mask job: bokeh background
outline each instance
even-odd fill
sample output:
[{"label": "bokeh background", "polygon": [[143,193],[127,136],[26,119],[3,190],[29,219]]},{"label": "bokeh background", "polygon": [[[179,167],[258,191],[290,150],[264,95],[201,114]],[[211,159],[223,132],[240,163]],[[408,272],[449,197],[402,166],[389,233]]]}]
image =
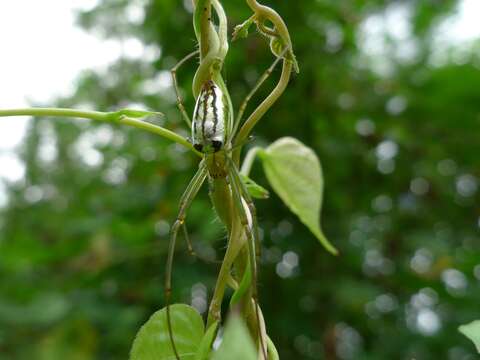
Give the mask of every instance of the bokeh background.
[{"label": "bokeh background", "polygon": [[[341,252],[339,257],[330,256],[276,197],[257,202],[263,237],[263,255],[259,287],[262,305],[271,336],[284,359],[476,359],[474,346],[457,332],[458,325],[480,318],[479,166],[480,84],[480,4],[477,0],[413,1],[270,1],[266,2],[281,13],[289,27],[301,70],[280,100],[255,130],[255,144],[264,145],[282,136],[294,136],[315,149],[322,162],[326,184],[322,220],[324,231]],[[163,305],[163,278],[169,227],[176,215],[178,200],[197,166],[197,159],[163,139],[137,130],[78,121],[10,118],[0,120],[0,359],[126,359],[135,333],[148,316]],[[195,47],[190,1],[159,0],[35,1],[2,2],[0,107],[5,108],[31,104],[104,110],[134,107],[164,111],[166,118],[151,120],[188,136],[176,107],[168,69]],[[236,106],[272,60],[266,42],[255,34],[231,46],[224,73]],[[219,267],[194,260],[180,244],[175,262],[174,298],[205,311]],[[221,257],[225,244],[224,233],[213,215],[205,187],[191,208],[188,226],[197,251],[207,257]],[[223,1],[232,27],[250,16],[249,8],[241,1]],[[189,62],[178,75],[188,109],[194,109],[190,88],[196,64]],[[269,92],[278,70],[254,99],[250,108]],[[252,175],[261,185],[269,186],[258,163]]]}]

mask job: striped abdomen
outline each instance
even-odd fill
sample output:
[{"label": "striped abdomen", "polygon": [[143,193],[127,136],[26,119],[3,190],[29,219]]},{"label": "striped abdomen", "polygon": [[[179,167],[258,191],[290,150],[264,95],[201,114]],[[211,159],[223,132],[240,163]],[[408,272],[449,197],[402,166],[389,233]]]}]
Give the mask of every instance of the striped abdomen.
[{"label": "striped abdomen", "polygon": [[192,139],[195,149],[204,153],[211,153],[216,152],[222,149],[225,141],[225,127],[227,114],[224,96],[223,92],[214,82],[210,80],[203,85],[195,106],[192,125]]}]

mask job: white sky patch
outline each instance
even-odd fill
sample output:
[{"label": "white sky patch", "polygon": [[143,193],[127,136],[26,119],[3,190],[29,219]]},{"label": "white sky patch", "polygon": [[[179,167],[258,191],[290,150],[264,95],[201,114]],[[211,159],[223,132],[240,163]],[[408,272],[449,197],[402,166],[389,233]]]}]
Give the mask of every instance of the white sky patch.
[{"label": "white sky patch", "polygon": [[406,4],[393,3],[382,12],[373,14],[366,18],[360,28],[357,39],[359,45],[365,58],[360,59],[362,67],[370,67],[379,74],[386,76],[390,75],[394,69],[394,64],[389,60],[392,58],[408,61],[415,57],[417,48],[413,38],[410,20],[411,10],[410,6]]},{"label": "white sky patch", "polygon": [[23,163],[19,159],[16,155],[11,152],[4,153],[0,153],[0,169],[2,169],[2,178],[9,181],[15,181],[22,178],[24,176],[25,168]]},{"label": "white sky patch", "polygon": [[479,15],[480,13],[480,1],[476,0],[463,0],[459,6],[457,15],[444,21],[438,30],[438,36],[443,37],[445,41],[449,43],[462,42],[467,42],[480,37]]},{"label": "white sky patch", "polygon": [[[370,67],[380,75],[389,76],[395,68],[392,60],[408,63],[416,58],[418,51],[418,47],[412,34],[411,21],[412,10],[411,5],[399,3],[393,3],[382,12],[373,14],[366,18],[361,27],[357,40],[364,56],[359,59],[359,66],[364,67]],[[460,63],[468,61],[468,50],[471,42],[480,38],[480,26],[478,26],[478,14],[480,14],[480,0],[464,0],[459,2],[456,13],[444,20],[433,29],[431,64],[435,66],[441,66],[451,61]],[[450,58],[451,49],[455,50]]]},{"label": "white sky patch", "polygon": [[480,38],[480,27],[478,23],[478,14],[480,14],[480,0],[464,0],[460,4],[457,10],[457,15],[449,18],[442,22],[437,28],[432,40],[432,53],[429,60],[430,64],[434,66],[442,66],[452,62],[459,64],[463,64],[469,61],[470,57],[470,47],[472,42]]},{"label": "white sky patch", "polygon": [[[80,71],[87,69],[104,68],[123,55],[133,58],[141,56],[144,50],[143,44],[135,39],[125,39],[123,44],[115,40],[105,40],[99,39],[75,26],[75,11],[92,9],[99,0],[52,0],[46,1],[17,0],[0,2],[0,42],[2,49],[0,64],[0,109],[28,107],[30,102],[46,106],[57,97],[71,95],[75,88],[75,81]],[[22,141],[28,122],[28,117],[0,118],[0,180],[16,181],[22,179],[24,172],[23,165],[14,154],[14,148]],[[143,18],[143,14],[130,6],[129,15],[139,21]],[[0,206],[5,203],[4,194],[0,194]]]},{"label": "white sky patch", "polygon": [[117,59],[121,52],[121,46],[113,41],[102,41],[74,26],[75,19],[73,10],[77,9],[82,2],[89,5],[95,5],[96,1],[74,1],[54,0],[44,1],[17,0],[0,3],[0,44],[2,44],[2,56],[0,70],[0,78],[2,82],[0,86],[0,107],[16,107],[25,106],[28,100],[35,102],[45,103],[60,95],[67,95],[74,90],[74,81],[80,70],[107,65]]}]

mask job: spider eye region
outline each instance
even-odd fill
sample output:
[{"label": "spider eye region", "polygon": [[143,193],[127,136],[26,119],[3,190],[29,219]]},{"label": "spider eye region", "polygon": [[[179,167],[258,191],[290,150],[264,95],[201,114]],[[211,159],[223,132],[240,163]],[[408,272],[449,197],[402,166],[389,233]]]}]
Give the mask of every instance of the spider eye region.
[{"label": "spider eye region", "polygon": [[200,143],[196,143],[193,145],[196,150],[203,153],[207,154],[208,153],[215,153],[223,149],[223,141],[217,140],[213,140],[209,143],[205,144]]},{"label": "spider eye region", "polygon": [[217,152],[221,150],[223,145],[223,142],[221,141],[216,140],[212,140],[212,146],[214,150],[214,152]]}]

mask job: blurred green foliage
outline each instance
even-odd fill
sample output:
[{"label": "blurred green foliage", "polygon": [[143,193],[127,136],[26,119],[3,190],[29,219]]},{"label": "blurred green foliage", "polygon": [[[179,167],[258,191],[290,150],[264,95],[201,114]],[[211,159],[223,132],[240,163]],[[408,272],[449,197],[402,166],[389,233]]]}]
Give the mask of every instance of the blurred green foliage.
[{"label": "blurred green foliage", "polygon": [[[267,2],[281,13],[289,27],[301,72],[295,75],[286,93],[255,129],[255,144],[264,145],[282,136],[294,136],[315,149],[321,159],[325,178],[323,228],[330,241],[340,250],[340,257],[330,256],[276,196],[256,202],[263,234],[263,254],[259,288],[261,301],[270,334],[283,359],[475,359],[475,347],[456,330],[459,325],[480,318],[479,176],[480,74],[479,44],[467,49],[446,51],[440,62],[434,38],[439,22],[455,12],[457,1],[271,1]],[[140,131],[78,121],[34,120],[19,152],[27,167],[25,180],[8,184],[9,204],[0,211],[0,359],[126,359],[135,334],[150,315],[164,305],[163,282],[169,224],[176,215],[178,200],[199,160],[158,137]],[[107,69],[81,73],[73,97],[58,100],[57,106],[107,110],[133,106],[165,112],[164,126],[189,136],[175,105],[168,69],[195,47],[188,1],[160,0],[149,1],[103,0],[93,10],[78,14],[79,25],[105,38],[138,38],[147,46],[145,56],[133,59],[128,53]],[[234,43],[227,58],[226,77],[236,107],[272,59],[267,46],[257,35]],[[204,256],[220,258],[225,245],[224,233],[215,219],[204,188],[189,212],[188,226],[197,251]],[[191,303],[193,285],[211,294],[218,266],[191,259],[182,243],[177,250],[174,273],[174,300]],[[381,44],[383,55],[368,56],[364,27],[386,13],[408,9],[409,39],[397,40],[387,35]],[[251,15],[243,1],[223,1],[232,27]],[[195,66],[190,63],[179,74],[187,108],[192,110],[191,82]],[[415,53],[406,59],[394,54],[408,41],[414,44]],[[256,164],[252,176],[260,185],[268,186],[260,165]],[[275,73],[252,102],[259,101],[274,83]],[[139,20],[129,15],[134,7],[143,7],[145,16]]]}]

